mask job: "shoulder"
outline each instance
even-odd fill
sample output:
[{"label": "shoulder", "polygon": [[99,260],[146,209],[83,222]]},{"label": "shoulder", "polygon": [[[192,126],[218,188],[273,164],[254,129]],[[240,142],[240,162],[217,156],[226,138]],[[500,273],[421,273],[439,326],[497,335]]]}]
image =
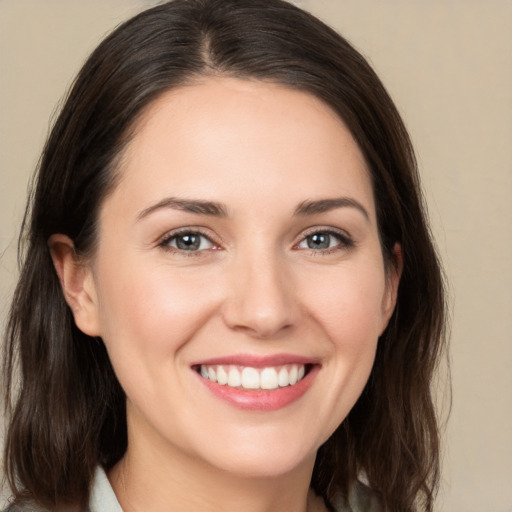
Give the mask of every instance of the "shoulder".
[{"label": "shoulder", "polygon": [[[56,511],[45,508],[38,505],[31,501],[27,501],[12,503],[7,506],[8,507],[4,509],[0,512],[56,512]],[[68,511],[62,508],[58,510],[61,512],[66,512]],[[85,510],[82,512],[90,512],[89,510]],[[72,510],[76,511],[76,507]]]},{"label": "shoulder", "polygon": [[350,490],[348,498],[345,498],[341,496],[334,500],[333,509],[336,512],[382,512],[382,508],[374,492],[365,484],[359,481],[355,481]]},{"label": "shoulder", "polygon": [[[119,504],[107,477],[104,470],[99,466],[95,472],[91,487],[90,500],[86,512],[123,512]],[[53,510],[49,510],[40,506],[35,504],[32,500],[15,501],[0,512],[56,512]],[[59,512],[69,512],[64,507]]]},{"label": "shoulder", "polygon": [[7,506],[2,512],[50,512],[30,502],[23,502],[21,503],[13,503]]},{"label": "shoulder", "polygon": [[352,488],[349,498],[354,512],[382,512],[382,509],[374,492],[367,486],[359,481],[356,481]]}]

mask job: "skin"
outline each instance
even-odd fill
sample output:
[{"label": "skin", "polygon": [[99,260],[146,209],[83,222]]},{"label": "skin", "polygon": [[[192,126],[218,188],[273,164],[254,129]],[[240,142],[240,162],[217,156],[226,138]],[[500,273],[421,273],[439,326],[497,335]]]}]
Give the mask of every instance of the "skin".
[{"label": "skin", "polygon": [[[86,264],[76,259],[71,241],[62,235],[53,235],[50,246],[63,289],[80,330],[103,339],[117,375],[127,395],[128,452],[108,476],[125,512],[138,510],[215,511],[323,510],[323,505],[308,492],[316,451],[347,415],[361,393],[371,371],[378,340],[394,308],[400,272],[400,249],[395,247],[396,266],[384,264],[377,227],[374,198],[365,160],[345,125],[330,108],[312,96],[277,85],[226,78],[206,78],[201,82],[165,93],[145,113],[120,163],[121,182],[104,203],[100,213],[98,250]],[[288,406],[272,411],[243,410],[221,400],[209,391],[191,365],[199,360],[242,354],[264,356],[286,353],[314,359],[318,370],[307,392]],[[196,213],[173,207],[153,207],[168,198],[221,202],[225,216]],[[179,250],[175,231],[184,229],[202,232],[199,250]],[[295,214],[303,202],[344,197],[344,202],[321,212]],[[328,241],[329,248],[309,247],[314,232]]]}]

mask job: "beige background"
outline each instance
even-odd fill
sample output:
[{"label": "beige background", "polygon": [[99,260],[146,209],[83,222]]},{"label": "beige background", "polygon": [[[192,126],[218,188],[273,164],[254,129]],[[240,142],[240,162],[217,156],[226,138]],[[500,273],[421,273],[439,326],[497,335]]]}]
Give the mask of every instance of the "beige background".
[{"label": "beige background", "polygon": [[[435,233],[449,279],[453,320],[451,352],[453,385],[453,410],[446,430],[443,484],[437,510],[445,512],[512,512],[512,0],[305,0],[296,2],[315,13],[342,32],[370,59],[402,111],[416,146]],[[16,274],[15,238],[24,206],[27,181],[38,159],[53,111],[86,55],[110,29],[151,2],[139,0],[0,0],[0,255],[0,318],[3,322]]]}]

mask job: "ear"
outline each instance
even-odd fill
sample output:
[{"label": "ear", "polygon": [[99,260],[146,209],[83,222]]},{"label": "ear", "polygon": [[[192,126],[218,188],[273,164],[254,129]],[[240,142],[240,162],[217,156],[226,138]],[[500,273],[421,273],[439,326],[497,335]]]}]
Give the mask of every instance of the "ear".
[{"label": "ear", "polygon": [[98,305],[95,287],[91,268],[77,257],[72,240],[64,234],[53,234],[48,242],[52,259],[60,282],[65,299],[72,311],[77,327],[86,334],[90,336],[100,336],[98,316]]},{"label": "ear", "polygon": [[382,316],[381,335],[386,328],[395,308],[397,299],[398,289],[403,267],[403,258],[401,244],[395,243],[391,257],[386,269],[386,287],[383,298],[382,305]]}]

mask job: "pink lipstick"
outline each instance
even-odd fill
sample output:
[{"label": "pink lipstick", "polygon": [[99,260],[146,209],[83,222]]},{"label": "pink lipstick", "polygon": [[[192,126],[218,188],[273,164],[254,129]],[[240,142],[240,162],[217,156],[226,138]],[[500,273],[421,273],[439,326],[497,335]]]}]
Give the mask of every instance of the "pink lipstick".
[{"label": "pink lipstick", "polygon": [[282,408],[296,401],[307,392],[320,368],[319,362],[313,359],[289,354],[281,354],[273,356],[265,356],[239,355],[210,359],[196,363],[192,366],[204,386],[217,397],[239,408],[250,410],[270,411]]}]

